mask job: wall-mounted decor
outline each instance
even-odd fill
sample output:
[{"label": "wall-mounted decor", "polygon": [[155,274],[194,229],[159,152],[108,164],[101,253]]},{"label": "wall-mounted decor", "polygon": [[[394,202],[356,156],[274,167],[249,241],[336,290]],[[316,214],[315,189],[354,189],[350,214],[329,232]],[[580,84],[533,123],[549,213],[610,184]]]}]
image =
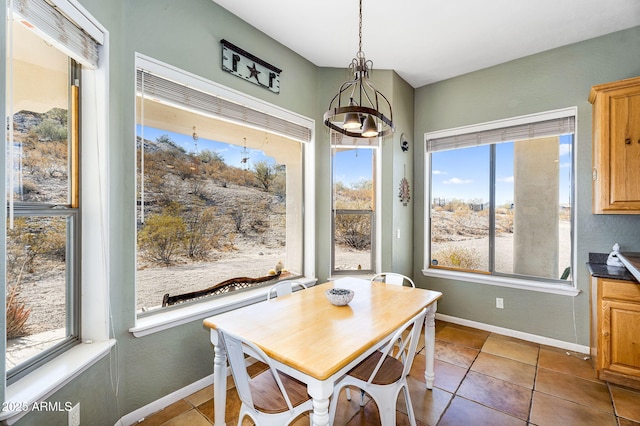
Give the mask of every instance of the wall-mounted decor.
[{"label": "wall-mounted decor", "polygon": [[406,164],[404,167],[405,177],[402,178],[400,182],[399,192],[399,196],[401,203],[402,201],[403,206],[407,206],[410,200],[410,190],[409,183],[406,177]]},{"label": "wall-mounted decor", "polygon": [[281,70],[233,44],[223,39],[221,40],[222,50],[222,69],[238,77],[268,89],[275,93],[280,93],[280,76]]},{"label": "wall-mounted decor", "polygon": [[407,152],[409,149],[409,141],[408,141],[403,133],[402,135],[401,133],[400,141],[401,149],[403,152]]}]

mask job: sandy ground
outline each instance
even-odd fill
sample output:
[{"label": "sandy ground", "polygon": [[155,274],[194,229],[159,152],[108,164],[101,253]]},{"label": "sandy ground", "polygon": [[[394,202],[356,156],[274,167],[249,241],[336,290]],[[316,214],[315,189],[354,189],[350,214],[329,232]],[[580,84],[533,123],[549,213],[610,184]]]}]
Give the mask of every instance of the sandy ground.
[{"label": "sandy ground", "polygon": [[[164,267],[151,267],[139,270],[137,278],[137,310],[154,308],[160,306],[165,293],[175,294],[202,289],[231,277],[243,276],[256,277],[266,275],[269,270],[274,268],[277,262],[284,258],[284,249],[261,247],[258,251],[254,248],[250,250],[220,253],[215,261]],[[54,269],[33,278],[31,282],[27,282],[22,286],[21,297],[31,310],[31,314],[27,324],[30,332],[34,334],[64,327],[65,315],[65,299],[64,284],[60,278],[61,273]],[[337,253],[337,269],[351,269],[360,264],[365,269],[369,264],[369,254],[351,250],[344,250]],[[507,272],[512,262],[512,234],[497,238],[497,266],[499,270]],[[563,222],[561,228],[563,234],[560,263],[560,274],[566,265],[570,265],[569,222]],[[481,238],[447,243],[476,247],[481,253],[486,251],[488,243],[486,238]]]}]

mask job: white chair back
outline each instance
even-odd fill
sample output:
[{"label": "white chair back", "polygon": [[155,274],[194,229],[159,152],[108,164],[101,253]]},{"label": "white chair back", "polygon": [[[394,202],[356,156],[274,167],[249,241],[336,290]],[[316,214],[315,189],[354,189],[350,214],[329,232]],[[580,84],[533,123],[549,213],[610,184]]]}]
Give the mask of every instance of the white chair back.
[{"label": "white chair back", "polygon": [[[375,378],[386,357],[392,356],[400,361],[403,365],[403,369],[401,377],[405,377],[408,375],[412,365],[421,331],[422,331],[426,314],[426,309],[423,309],[420,313],[415,316],[398,329],[390,341],[383,350],[380,358],[367,383],[371,384]],[[408,334],[404,335],[411,326],[411,329]],[[394,353],[390,353],[393,349]]]},{"label": "white chair back", "polygon": [[270,373],[277,384],[289,410],[293,410],[293,406],[276,369],[272,364],[271,359],[256,345],[238,336],[232,334],[228,332],[222,331],[222,336],[227,352],[229,361],[236,386],[241,401],[250,406],[254,407],[249,384],[250,378],[246,368],[245,359],[245,353],[251,354],[255,359],[268,365]]},{"label": "white chair back", "polygon": [[269,290],[267,296],[267,300],[270,300],[273,296],[275,292],[275,297],[280,297],[292,294],[294,285],[298,285],[306,289],[307,287],[302,282],[294,281],[282,281],[272,286]]},{"label": "white chair back", "polygon": [[389,272],[385,272],[374,275],[371,279],[371,281],[382,281],[388,284],[396,285],[400,285],[400,286],[404,285],[405,280],[411,287],[415,287],[415,284],[412,279],[402,274]]}]

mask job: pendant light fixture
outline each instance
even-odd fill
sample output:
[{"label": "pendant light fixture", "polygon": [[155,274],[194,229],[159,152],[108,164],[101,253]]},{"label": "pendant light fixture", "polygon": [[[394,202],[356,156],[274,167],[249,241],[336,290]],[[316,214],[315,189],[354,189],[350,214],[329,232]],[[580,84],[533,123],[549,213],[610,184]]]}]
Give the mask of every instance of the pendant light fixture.
[{"label": "pendant light fixture", "polygon": [[359,50],[349,66],[349,71],[354,74],[354,79],[341,84],[338,94],[331,101],[328,109],[324,115],[324,124],[330,128],[345,135],[356,138],[364,138],[383,137],[393,132],[395,128],[392,119],[392,110],[391,105],[387,98],[373,86],[369,79],[369,73],[373,65],[372,61],[366,59],[362,47],[362,0],[359,0]]}]

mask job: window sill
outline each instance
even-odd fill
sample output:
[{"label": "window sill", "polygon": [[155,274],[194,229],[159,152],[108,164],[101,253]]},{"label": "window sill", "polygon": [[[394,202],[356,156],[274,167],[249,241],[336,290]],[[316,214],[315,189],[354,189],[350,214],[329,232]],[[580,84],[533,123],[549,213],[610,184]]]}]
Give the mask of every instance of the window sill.
[{"label": "window sill", "polygon": [[[137,338],[142,337],[188,323],[198,320],[202,320],[208,317],[262,301],[266,299],[267,293],[270,287],[262,287],[251,290],[245,291],[204,302],[191,304],[183,307],[160,311],[137,319],[136,325],[128,330]],[[302,278],[294,280],[304,283],[307,287],[315,285],[317,280],[314,278]]]},{"label": "window sill", "polygon": [[3,404],[3,409],[0,413],[0,419],[4,424],[11,425],[29,412],[36,403],[44,400],[105,356],[109,354],[111,349],[116,344],[115,340],[78,344],[46,364],[7,387]]},{"label": "window sill", "polygon": [[581,291],[571,285],[556,284],[539,281],[527,280],[509,277],[500,277],[481,274],[477,274],[447,270],[438,270],[430,268],[421,270],[424,276],[456,280],[480,284],[499,286],[538,292],[550,293],[576,297]]}]

